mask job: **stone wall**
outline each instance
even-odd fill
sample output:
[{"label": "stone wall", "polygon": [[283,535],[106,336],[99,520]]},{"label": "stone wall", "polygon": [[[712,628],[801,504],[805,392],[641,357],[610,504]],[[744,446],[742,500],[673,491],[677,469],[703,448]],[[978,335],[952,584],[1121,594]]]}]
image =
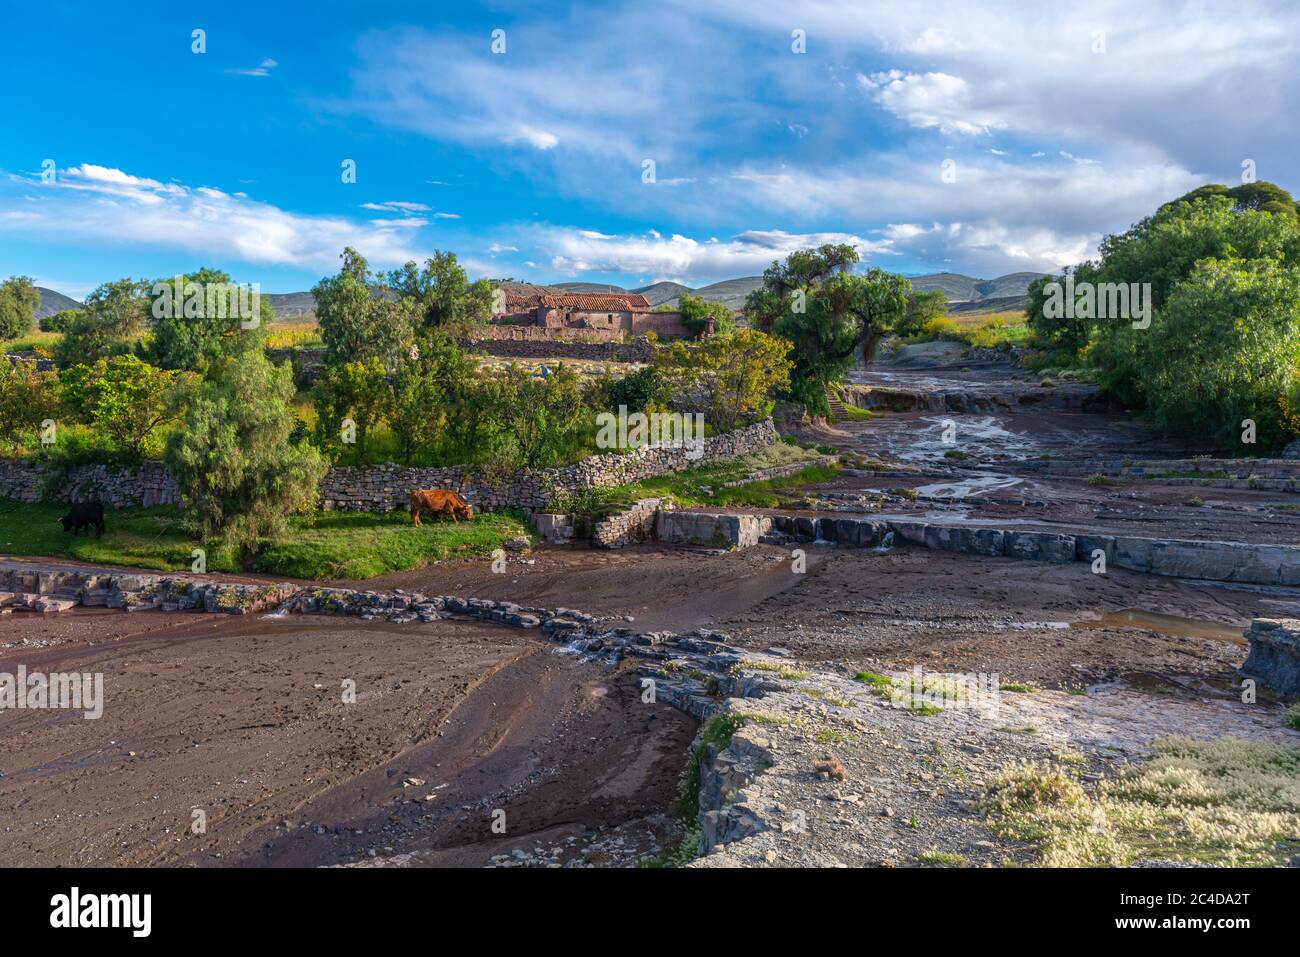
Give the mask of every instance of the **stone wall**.
[{"label": "stone wall", "polygon": [[693,460],[687,458],[688,449],[651,446],[625,454],[612,453],[593,456],[567,467],[537,470],[524,470],[503,481],[494,481],[474,467],[408,468],[393,465],[359,468],[332,468],[320,486],[323,509],[382,511],[406,508],[409,491],[420,488],[451,488],[461,493],[477,508],[490,511],[511,508],[542,511],[554,495],[628,484],[714,461],[729,459],[766,448],[779,439],[771,419],[704,440],[703,454]]},{"label": "stone wall", "polygon": [[116,467],[100,464],[71,467],[65,470],[58,466],[26,460],[0,460],[0,498],[36,503],[43,498],[69,502],[99,501],[112,507],[145,507],[180,504],[180,493],[176,482],[161,461],[147,461],[135,468]]},{"label": "stone wall", "polygon": [[639,338],[626,342],[620,341],[598,342],[561,341],[542,339],[485,338],[467,341],[463,344],[468,350],[506,358],[563,360],[568,359],[619,362],[648,362],[653,355],[653,348],[647,340]]},{"label": "stone wall", "polygon": [[[383,511],[408,508],[408,495],[412,489],[445,488],[458,490],[478,509],[492,511],[510,508],[541,510],[555,493],[572,493],[594,488],[622,485],[753,452],[770,446],[779,439],[770,419],[704,440],[702,454],[693,460],[687,458],[688,449],[651,446],[625,454],[601,454],[562,468],[523,471],[494,482],[475,467],[407,468],[394,465],[331,468],[320,485],[323,509]],[[66,469],[27,460],[0,460],[0,497],[34,503],[44,497],[59,501],[100,501],[111,507],[181,505],[177,484],[161,461],[148,461],[135,469],[90,465]]]},{"label": "stone wall", "polygon": [[592,535],[592,542],[596,547],[615,548],[651,540],[655,537],[655,527],[657,514],[660,507],[660,499],[651,498],[636,501],[632,507],[595,524]]}]

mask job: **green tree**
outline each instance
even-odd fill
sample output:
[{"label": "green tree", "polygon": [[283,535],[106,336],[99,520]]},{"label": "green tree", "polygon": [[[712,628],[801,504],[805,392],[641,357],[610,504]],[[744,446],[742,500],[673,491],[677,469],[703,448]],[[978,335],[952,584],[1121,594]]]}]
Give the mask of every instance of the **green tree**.
[{"label": "green tree", "polygon": [[268,298],[257,295],[256,315],[247,318],[239,314],[241,306],[253,306],[253,297],[246,292],[241,300],[229,275],[221,270],[202,268],[192,273],[161,279],[150,286],[153,327],[147,355],[161,368],[202,372],[223,358],[263,344],[267,325],[274,320],[274,311]]},{"label": "green tree", "polygon": [[735,326],[732,310],[723,303],[704,299],[685,292],[680,298],[679,311],[685,326],[698,336],[706,329],[708,319],[712,318],[714,323],[714,334],[724,336],[733,334]]},{"label": "green tree", "polygon": [[358,464],[365,461],[369,437],[392,403],[387,368],[376,355],[363,360],[327,367],[314,387],[315,406],[317,411],[316,442],[335,462],[345,460]]},{"label": "green tree", "polygon": [[911,337],[920,333],[924,325],[931,320],[947,316],[947,303],[946,296],[942,290],[922,291],[914,290],[908,295],[904,313],[898,320],[893,331],[903,337]]},{"label": "green tree", "polygon": [[492,317],[494,296],[492,285],[487,279],[470,282],[454,253],[435,251],[433,258],[427,259],[422,268],[412,261],[388,274],[387,283],[400,296],[414,303],[421,323],[428,329],[442,328],[455,337],[464,338],[477,326],[487,322]]},{"label": "green tree", "polygon": [[869,360],[883,335],[895,327],[905,313],[910,284],[906,278],[874,268],[861,275],[849,272],[859,257],[852,245],[841,244],[794,252],[783,262],[776,262],[764,272],[763,285],[747,297],[745,312],[752,327],[779,335],[793,343],[790,395],[815,414],[828,415],[827,389],[845,375],[859,353]]},{"label": "green tree", "polygon": [[651,365],[623,377],[607,384],[606,388],[609,406],[614,410],[624,405],[630,412],[651,411],[666,408],[671,398],[671,387],[660,370]]},{"label": "green tree", "polygon": [[1300,224],[1288,210],[1266,211],[1276,190],[1240,192],[1212,186],[1167,204],[1123,233],[1103,239],[1097,260],[1074,267],[1076,295],[1080,285],[1149,291],[1149,326],[1134,315],[1101,315],[1092,319],[1050,323],[1044,313],[1045,295],[1030,295],[1029,322],[1047,346],[1074,347],[1085,337],[1088,344],[1077,352],[1096,368],[1099,383],[1129,408],[1147,411],[1158,425],[1171,433],[1214,438],[1225,446],[1240,446],[1244,418],[1256,422],[1256,440],[1263,447],[1279,445],[1286,436],[1283,406],[1300,370],[1295,350],[1299,319],[1296,310],[1296,271],[1300,266]]},{"label": "green tree", "polygon": [[1264,260],[1208,260],[1197,265],[1187,279],[1176,286],[1151,333],[1147,390],[1149,412],[1154,422],[1169,432],[1186,435],[1207,434],[1225,448],[1240,444],[1245,419],[1256,423],[1256,441],[1264,448],[1281,445],[1289,437],[1278,401],[1291,387],[1300,365],[1300,267]]},{"label": "green tree", "polygon": [[180,426],[169,437],[165,458],[190,506],[195,523],[207,537],[220,534],[234,549],[251,552],[260,538],[283,533],[289,514],[314,507],[319,484],[328,466],[320,452],[308,443],[289,441],[295,422],[290,403],[295,393],[291,367],[272,365],[260,350],[248,350],[226,361],[218,374],[191,387],[187,410]]},{"label": "green tree", "polygon": [[69,322],[63,337],[54,349],[55,362],[62,368],[130,352],[138,347],[141,334],[145,330],[148,304],[146,284],[127,278],[99,286],[87,297],[83,309]]},{"label": "green tree", "polygon": [[72,322],[81,314],[82,310],[78,309],[68,309],[43,318],[39,322],[40,330],[47,332],[65,332]]},{"label": "green tree", "polygon": [[1300,213],[1300,206],[1289,191],[1273,183],[1265,181],[1257,181],[1230,187],[1219,184],[1208,184],[1195,189],[1162,208],[1212,197],[1221,196],[1231,199],[1236,211],[1254,210],[1279,214],[1295,219]]},{"label": "green tree", "polygon": [[326,351],[325,363],[335,365],[376,357],[387,367],[391,367],[410,347],[417,315],[415,303],[407,297],[397,298],[391,290],[379,284],[381,278],[371,275],[367,261],[354,249],[347,247],[341,255],[343,265],[337,276],[323,278],[312,290],[316,300],[316,313]]},{"label": "green tree", "polygon": [[39,447],[41,425],[44,421],[55,417],[58,405],[54,374],[37,371],[34,364],[23,362],[13,364],[0,358],[0,447],[13,454],[27,448]]},{"label": "green tree", "polygon": [[0,283],[0,340],[14,339],[29,333],[34,325],[35,312],[39,307],[41,297],[31,278],[23,276],[13,276]]},{"label": "green tree", "polygon": [[580,450],[594,428],[595,410],[590,396],[572,368],[561,364],[548,376],[533,375],[512,362],[503,374],[484,381],[477,390],[471,413],[477,420],[483,446],[482,459],[495,470],[504,472],[519,468],[544,468],[566,463]]},{"label": "green tree", "polygon": [[396,440],[404,464],[409,465],[455,443],[447,436],[451,426],[464,415],[471,392],[478,378],[477,365],[444,331],[436,330],[401,362],[391,380],[391,394],[385,417]]},{"label": "green tree", "polygon": [[61,397],[67,406],[83,421],[110,437],[119,456],[129,461],[137,461],[157,452],[157,430],[164,424],[177,418],[180,412],[176,393],[177,373],[151,366],[133,355],[121,355],[99,360],[92,365],[79,364],[61,372],[59,377]]},{"label": "green tree", "polygon": [[730,337],[714,337],[687,344],[679,340],[656,351],[652,366],[671,384],[676,395],[702,395],[706,424],[719,431],[727,431],[770,411],[772,394],[788,388],[793,363],[788,359],[792,344],[787,340],[751,329],[739,329]]}]

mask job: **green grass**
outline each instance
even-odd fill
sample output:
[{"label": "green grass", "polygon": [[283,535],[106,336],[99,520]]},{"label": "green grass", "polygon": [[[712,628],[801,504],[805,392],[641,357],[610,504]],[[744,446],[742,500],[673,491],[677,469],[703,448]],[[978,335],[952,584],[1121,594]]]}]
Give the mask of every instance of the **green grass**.
[{"label": "green grass", "polygon": [[963,866],[967,860],[963,855],[955,853],[936,851],[924,852],[916,857],[919,862],[944,866]]},{"label": "green grass", "polygon": [[421,528],[412,527],[406,513],[326,512],[312,518],[292,517],[286,535],[265,541],[250,562],[242,565],[231,551],[218,541],[202,542],[185,529],[180,512],[172,508],[108,510],[104,537],[66,534],[57,522],[68,506],[48,503],[28,504],[0,500],[0,550],[16,555],[62,557],[97,563],[134,566],[162,571],[190,571],[193,548],[205,547],[208,571],[220,572],[257,571],[306,579],[364,579],[453,557],[486,556],[509,539],[530,533],[521,519],[511,514],[477,514],[472,522],[428,522]]},{"label": "green grass", "polygon": [[871,672],[863,671],[858,673],[854,676],[854,680],[868,685],[875,688],[882,688],[887,690],[892,688],[893,680],[891,677]]},{"label": "green grass", "polygon": [[1034,686],[1028,683],[1016,682],[1004,682],[999,685],[999,690],[1002,691],[1018,693],[1030,693],[1038,689]]},{"label": "green grass", "polygon": [[782,503],[779,493],[786,490],[828,481],[836,476],[834,466],[810,465],[792,475],[749,483],[729,488],[722,487],[725,482],[741,480],[759,470],[809,461],[819,453],[779,442],[756,453],[663,476],[652,477],[634,484],[598,490],[602,510],[608,514],[619,510],[637,499],[670,497],[683,506],[777,507]]},{"label": "green grass", "polygon": [[843,419],[847,421],[864,421],[874,418],[874,413],[867,409],[863,409],[848,403],[843,404]]},{"label": "green grass", "polygon": [[1290,706],[1285,713],[1284,722],[1287,726],[1295,730],[1300,731],[1300,702]]}]

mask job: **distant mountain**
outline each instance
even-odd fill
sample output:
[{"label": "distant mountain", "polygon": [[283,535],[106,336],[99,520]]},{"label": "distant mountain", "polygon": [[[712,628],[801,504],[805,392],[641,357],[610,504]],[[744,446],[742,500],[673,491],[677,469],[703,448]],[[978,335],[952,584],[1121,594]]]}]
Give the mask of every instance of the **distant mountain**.
[{"label": "distant mountain", "polygon": [[35,287],[40,296],[40,303],[35,313],[35,317],[38,321],[66,310],[79,308],[83,304],[51,289],[40,287]]},{"label": "distant mountain", "polygon": [[295,292],[282,294],[263,294],[271,304],[277,321],[291,322],[296,321],[305,321],[315,318],[316,302],[311,292]]},{"label": "distant mountain", "polygon": [[946,272],[910,277],[913,289],[921,291],[942,290],[950,303],[969,303],[997,299],[1024,298],[1030,283],[1044,274],[1031,272],[1017,272],[989,280],[974,278],[960,274]]},{"label": "distant mountain", "polygon": [[675,306],[683,292],[691,292],[690,288],[679,283],[666,281],[662,281],[646,286],[637,288],[629,291],[644,295],[652,306],[658,306],[665,303],[669,303]]},{"label": "distant mountain", "polygon": [[586,294],[623,293],[629,291],[617,285],[585,282],[566,282],[550,284],[550,290],[571,294]]}]

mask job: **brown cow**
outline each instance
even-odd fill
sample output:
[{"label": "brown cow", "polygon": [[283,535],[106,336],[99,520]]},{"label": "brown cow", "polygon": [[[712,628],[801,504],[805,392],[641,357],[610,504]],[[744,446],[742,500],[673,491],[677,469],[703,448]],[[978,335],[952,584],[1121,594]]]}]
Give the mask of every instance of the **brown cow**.
[{"label": "brown cow", "polygon": [[465,499],[455,491],[442,489],[415,490],[410,493],[410,513],[414,527],[421,527],[420,516],[423,511],[433,516],[446,513],[456,522],[461,517],[471,521],[473,517],[473,509]]}]

